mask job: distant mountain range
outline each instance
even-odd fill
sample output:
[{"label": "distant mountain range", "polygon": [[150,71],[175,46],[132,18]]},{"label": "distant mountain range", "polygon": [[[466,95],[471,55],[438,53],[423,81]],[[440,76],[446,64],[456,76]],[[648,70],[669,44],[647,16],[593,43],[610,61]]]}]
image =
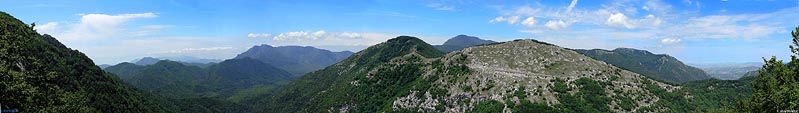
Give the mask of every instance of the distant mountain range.
[{"label": "distant mountain range", "polygon": [[199,63],[203,64],[212,63],[218,63],[223,61],[224,60],[215,59],[211,59],[201,58],[189,56],[176,56],[172,57],[159,57],[156,59],[168,60],[184,62],[191,63]]},{"label": "distant mountain range", "polygon": [[447,40],[444,44],[440,45],[435,45],[434,47],[439,50],[443,52],[450,52],[460,50],[464,48],[482,44],[497,43],[494,41],[488,40],[484,40],[477,37],[464,35],[459,35]]},{"label": "distant mountain range", "polygon": [[574,50],[580,53],[595,59],[623,68],[627,69],[634,72],[660,80],[676,83],[682,83],[690,81],[709,79],[710,77],[701,69],[686,65],[675,58],[664,54],[654,54],[648,51],[629,48],[618,48],[611,51],[599,49],[585,50],[580,49]]},{"label": "distant mountain range", "polygon": [[[144,57],[142,58],[133,60],[130,62],[134,62],[130,64],[133,64],[143,66],[151,65],[164,60],[173,61],[178,62],[184,65],[192,66],[196,66],[202,68],[203,68],[219,63],[217,62],[213,62],[217,60],[209,59],[200,60],[198,61],[207,62],[207,63],[194,62],[180,61],[178,60],[164,59],[149,57]],[[104,69],[111,66],[111,65],[104,64],[102,65],[97,65],[103,68]],[[127,62],[122,62],[125,63],[129,63]]]},{"label": "distant mountain range", "polygon": [[340,61],[348,57],[354,53],[349,51],[336,52],[332,52],[328,50],[320,49],[308,46],[285,46],[275,47],[263,44],[265,45],[255,46],[244,52],[236,56],[234,59],[252,58],[290,72],[295,76],[300,76],[306,73],[321,69]]},{"label": "distant mountain range", "polygon": [[178,99],[192,97],[215,98],[223,100],[234,100],[238,101],[244,98],[254,98],[249,96],[259,95],[280,85],[288,83],[293,77],[290,73],[283,70],[250,58],[243,58],[241,59],[232,59],[224,61],[206,68],[185,65],[180,62],[166,60],[162,60],[154,64],[143,66],[130,63],[121,63],[117,65],[106,68],[105,71],[115,74],[125,81],[138,88],[169,97]]},{"label": "distant mountain range", "polygon": [[179,56],[177,57],[160,57],[156,58],[150,57],[144,57],[139,59],[135,59],[131,61],[133,63],[139,65],[149,65],[154,64],[161,60],[165,60],[178,61],[188,63],[197,63],[201,64],[216,63],[220,62],[223,60],[213,59],[207,59],[194,57],[188,56]]}]

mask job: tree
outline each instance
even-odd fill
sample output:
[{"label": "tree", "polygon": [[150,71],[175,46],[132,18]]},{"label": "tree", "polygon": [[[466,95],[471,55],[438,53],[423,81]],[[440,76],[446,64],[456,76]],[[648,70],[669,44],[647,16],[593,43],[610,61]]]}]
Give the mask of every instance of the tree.
[{"label": "tree", "polygon": [[789,46],[792,53],[790,61],[786,64],[779,60],[773,56],[769,59],[764,59],[765,64],[759,72],[758,76],[753,83],[753,87],[754,93],[746,106],[744,106],[743,110],[753,112],[780,112],[780,110],[799,110],[799,34],[799,26],[796,30],[791,32],[793,39],[793,45]]}]

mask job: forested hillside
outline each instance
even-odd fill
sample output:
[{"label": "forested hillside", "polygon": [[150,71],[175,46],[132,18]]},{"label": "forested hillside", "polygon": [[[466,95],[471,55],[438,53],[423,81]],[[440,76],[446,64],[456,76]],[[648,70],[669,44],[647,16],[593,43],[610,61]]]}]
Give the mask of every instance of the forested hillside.
[{"label": "forested hillside", "polygon": [[40,35],[33,29],[33,25],[29,26],[21,21],[4,12],[0,12],[0,79],[0,92],[2,96],[0,100],[3,110],[15,109],[21,112],[137,112],[175,112],[167,106],[157,102],[158,97],[142,91],[125,84],[113,75],[103,71],[97,66],[85,55],[79,51],[68,48],[49,35]]}]

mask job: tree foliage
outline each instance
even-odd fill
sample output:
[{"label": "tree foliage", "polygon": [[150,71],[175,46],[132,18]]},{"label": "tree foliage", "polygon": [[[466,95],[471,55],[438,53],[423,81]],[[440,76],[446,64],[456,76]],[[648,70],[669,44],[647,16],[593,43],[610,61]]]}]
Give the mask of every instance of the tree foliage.
[{"label": "tree foliage", "polygon": [[799,110],[799,34],[799,26],[796,30],[791,32],[793,45],[789,46],[792,53],[790,61],[787,64],[773,56],[769,59],[764,59],[765,64],[758,73],[759,73],[753,84],[753,88],[754,92],[749,102],[742,107],[744,111],[757,112],[778,112],[781,110]]}]

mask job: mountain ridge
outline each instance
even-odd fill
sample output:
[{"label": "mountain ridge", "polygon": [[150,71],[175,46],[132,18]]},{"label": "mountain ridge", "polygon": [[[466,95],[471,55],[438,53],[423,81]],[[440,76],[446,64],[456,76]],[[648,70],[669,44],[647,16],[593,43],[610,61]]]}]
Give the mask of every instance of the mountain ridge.
[{"label": "mountain ridge", "polygon": [[660,80],[677,83],[684,83],[689,81],[702,80],[711,78],[701,69],[686,65],[680,61],[673,57],[665,54],[654,54],[648,51],[629,48],[618,48],[613,50],[595,49],[588,50],[580,49],[575,49],[577,52],[601,61],[639,73]]},{"label": "mountain ridge", "polygon": [[434,45],[437,49],[443,52],[450,52],[460,50],[467,47],[483,44],[496,43],[495,41],[489,40],[484,40],[477,37],[465,35],[461,34],[449,39],[446,41],[441,45]]},{"label": "mountain ridge", "polygon": [[342,60],[354,53],[348,51],[334,52],[309,46],[283,46],[275,47],[264,44],[262,45],[254,46],[246,51],[237,55],[234,59],[240,59],[249,57],[277,67],[290,72],[296,76],[300,76],[306,73],[323,68]]}]

